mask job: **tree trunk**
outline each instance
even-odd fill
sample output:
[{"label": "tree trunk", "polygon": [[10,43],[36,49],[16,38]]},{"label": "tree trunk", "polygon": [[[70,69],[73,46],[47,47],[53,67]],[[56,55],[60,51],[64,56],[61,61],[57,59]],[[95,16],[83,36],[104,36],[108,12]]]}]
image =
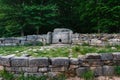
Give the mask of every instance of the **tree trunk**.
[{"label": "tree trunk", "polygon": [[36,34],[39,35],[39,27],[37,27],[37,29]]},{"label": "tree trunk", "polygon": [[24,36],[24,32],[22,28],[21,32],[21,36]]}]

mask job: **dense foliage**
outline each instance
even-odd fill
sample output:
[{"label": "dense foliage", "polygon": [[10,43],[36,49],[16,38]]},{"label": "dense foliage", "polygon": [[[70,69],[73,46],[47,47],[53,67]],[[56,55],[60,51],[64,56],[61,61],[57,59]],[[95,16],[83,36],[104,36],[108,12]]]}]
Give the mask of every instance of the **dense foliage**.
[{"label": "dense foliage", "polygon": [[95,33],[100,32],[105,33],[103,32],[112,33],[116,33],[120,32],[120,4],[119,0],[0,0],[0,37],[9,36],[16,36],[34,34],[38,34],[45,33],[52,30],[57,27],[62,27],[69,28],[76,32],[85,33]]}]

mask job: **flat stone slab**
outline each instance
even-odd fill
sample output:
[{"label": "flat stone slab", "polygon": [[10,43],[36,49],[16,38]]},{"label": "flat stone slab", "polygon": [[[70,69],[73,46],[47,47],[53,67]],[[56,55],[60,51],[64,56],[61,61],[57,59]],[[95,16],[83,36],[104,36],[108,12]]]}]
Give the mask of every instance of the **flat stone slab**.
[{"label": "flat stone slab", "polygon": [[88,69],[88,67],[81,67],[77,69],[76,68],[76,73],[78,77],[81,77]]},{"label": "flat stone slab", "polygon": [[53,58],[51,59],[52,63],[52,67],[59,67],[64,66],[68,67],[68,66],[70,62],[70,60],[68,58],[64,57],[59,57],[57,58]]},{"label": "flat stone slab", "polygon": [[120,60],[120,52],[116,52],[112,53],[114,58],[114,60]]},{"label": "flat stone slab", "polygon": [[9,56],[0,56],[0,65],[5,66],[11,66],[10,61],[10,59],[14,56],[9,55],[11,56],[7,55]]},{"label": "flat stone slab", "polygon": [[20,67],[5,67],[5,70],[9,72],[22,72],[22,68]]},{"label": "flat stone slab", "polygon": [[89,53],[87,54],[86,55],[86,59],[101,59],[101,58],[100,54],[96,53]]},{"label": "flat stone slab", "polygon": [[38,67],[22,67],[22,72],[27,72],[34,73],[38,72]]},{"label": "flat stone slab", "polygon": [[113,60],[113,54],[111,53],[105,53],[101,54],[101,60]]},{"label": "flat stone slab", "polygon": [[29,66],[29,58],[25,57],[15,57],[11,59],[11,66],[13,66],[16,67],[14,66],[19,67],[25,67]]},{"label": "flat stone slab", "polygon": [[114,69],[114,66],[103,66],[103,75],[106,76],[111,76],[115,74],[114,71],[115,73]]},{"label": "flat stone slab", "polygon": [[32,67],[36,66],[37,67],[47,67],[49,64],[48,58],[32,58],[30,59],[29,60],[29,66]]},{"label": "flat stone slab", "polygon": [[70,60],[70,64],[74,65],[78,65],[79,64],[79,60],[76,58],[71,58]]}]

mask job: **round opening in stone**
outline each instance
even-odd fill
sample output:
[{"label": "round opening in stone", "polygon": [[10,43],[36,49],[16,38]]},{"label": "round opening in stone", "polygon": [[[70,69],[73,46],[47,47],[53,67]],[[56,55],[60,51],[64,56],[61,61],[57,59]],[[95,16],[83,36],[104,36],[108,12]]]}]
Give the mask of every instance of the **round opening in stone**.
[{"label": "round opening in stone", "polygon": [[60,40],[59,38],[59,42],[62,42],[61,38]]}]

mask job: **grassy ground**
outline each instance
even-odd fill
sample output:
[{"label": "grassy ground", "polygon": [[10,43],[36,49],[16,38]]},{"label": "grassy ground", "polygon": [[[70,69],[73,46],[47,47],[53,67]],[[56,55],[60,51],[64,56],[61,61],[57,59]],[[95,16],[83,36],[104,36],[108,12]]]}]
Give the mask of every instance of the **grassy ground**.
[{"label": "grassy ground", "polygon": [[51,48],[50,46],[45,47],[37,46],[19,46],[9,47],[11,46],[7,47],[0,47],[0,54],[2,55],[15,54],[17,56],[21,56],[25,54],[27,54],[31,55],[35,57],[68,57],[70,54],[71,52],[73,58],[74,57],[79,57],[77,56],[82,54],[83,55],[89,53],[109,53],[116,52],[120,52],[120,46],[107,46],[103,47],[91,46],[82,46],[74,45],[76,46],[71,46],[59,47],[55,47]]}]

